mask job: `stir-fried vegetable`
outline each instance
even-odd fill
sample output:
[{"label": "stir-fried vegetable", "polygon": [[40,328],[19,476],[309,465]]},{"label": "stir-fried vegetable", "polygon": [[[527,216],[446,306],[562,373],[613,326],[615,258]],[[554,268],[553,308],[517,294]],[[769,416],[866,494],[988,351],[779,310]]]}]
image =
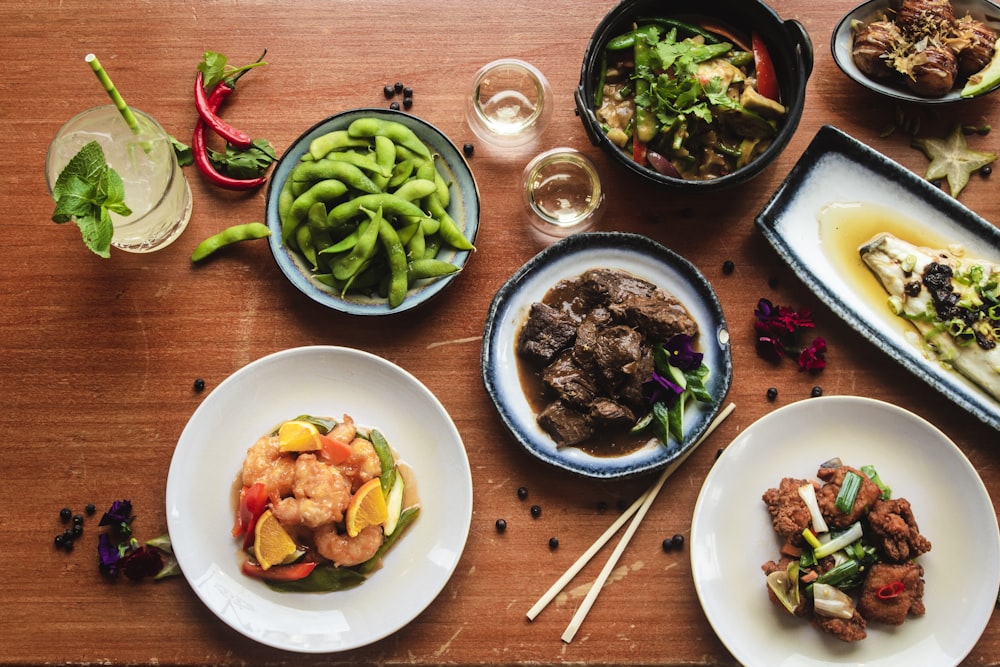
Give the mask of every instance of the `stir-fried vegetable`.
[{"label": "stir-fried vegetable", "polygon": [[763,41],[755,34],[752,50],[705,28],[672,19],[641,19],[629,32],[611,39],[606,45],[604,70],[599,75],[600,90],[595,95],[596,112],[608,137],[638,163],[673,177],[703,181],[723,176],[751,162],[769,146],[787,109],[780,103],[774,67]]}]

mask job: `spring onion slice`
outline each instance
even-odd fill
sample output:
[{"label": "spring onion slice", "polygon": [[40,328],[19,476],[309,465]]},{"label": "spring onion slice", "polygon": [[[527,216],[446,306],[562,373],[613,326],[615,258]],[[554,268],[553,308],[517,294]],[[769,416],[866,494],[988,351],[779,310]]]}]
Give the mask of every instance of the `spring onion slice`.
[{"label": "spring onion slice", "polygon": [[847,530],[831,539],[814,550],[814,554],[817,559],[821,559],[842,549],[861,538],[863,535],[863,530],[860,522],[854,522]]},{"label": "spring onion slice", "polygon": [[891,489],[880,477],[873,465],[866,465],[861,468],[861,470],[881,491],[880,499],[886,500],[890,498],[892,493]]},{"label": "spring onion slice", "polygon": [[815,493],[815,489],[811,483],[806,483],[798,488],[799,495],[806,505],[810,513],[813,526],[813,531],[818,534],[828,532],[828,527],[821,513]]},{"label": "spring onion slice", "polygon": [[852,471],[847,471],[844,477],[839,491],[835,501],[835,505],[838,510],[846,514],[852,510],[859,491],[861,487],[862,479],[858,474]]}]

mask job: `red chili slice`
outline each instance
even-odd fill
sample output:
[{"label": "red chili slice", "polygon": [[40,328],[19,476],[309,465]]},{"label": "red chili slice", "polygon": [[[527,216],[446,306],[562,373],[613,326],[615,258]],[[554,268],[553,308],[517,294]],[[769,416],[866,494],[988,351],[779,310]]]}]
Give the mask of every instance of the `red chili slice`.
[{"label": "red chili slice", "polygon": [[894,581],[880,588],[876,593],[877,598],[885,600],[896,598],[904,591],[904,583],[900,581]]}]

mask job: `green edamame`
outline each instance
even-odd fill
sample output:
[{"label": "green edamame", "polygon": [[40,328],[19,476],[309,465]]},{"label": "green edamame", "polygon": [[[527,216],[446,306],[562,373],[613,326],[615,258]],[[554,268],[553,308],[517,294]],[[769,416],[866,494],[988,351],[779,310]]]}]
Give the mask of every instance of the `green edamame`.
[{"label": "green edamame", "polygon": [[474,250],[474,247],[445,209],[435,194],[430,194],[424,201],[428,208],[428,210],[435,219],[439,221],[440,225],[438,232],[441,236],[444,242],[459,250]]},{"label": "green edamame", "polygon": [[358,274],[374,253],[376,244],[378,240],[380,226],[383,220],[382,211],[373,212],[363,209],[370,219],[361,224],[358,229],[359,235],[356,243],[348,254],[334,262],[331,267],[334,277],[339,280],[349,280]]},{"label": "green edamame", "polygon": [[338,149],[367,146],[367,142],[362,138],[353,136],[346,130],[337,130],[316,138],[310,143],[309,154],[315,160],[320,160],[329,153]]},{"label": "green edamame", "polygon": [[420,200],[437,191],[437,186],[433,180],[415,178],[407,181],[392,193],[395,196],[410,202]]},{"label": "green edamame", "polygon": [[389,121],[376,118],[359,118],[351,123],[347,130],[348,134],[352,137],[373,137],[381,135],[425,158],[430,160],[431,154],[427,147],[410,128],[396,121]]},{"label": "green edamame", "polygon": [[424,279],[435,278],[453,274],[460,270],[458,266],[445,261],[431,258],[422,258],[413,260],[409,264],[408,273],[410,281]]},{"label": "green edamame", "polygon": [[191,262],[197,262],[207,257],[222,248],[241,241],[265,238],[271,235],[270,229],[262,223],[258,222],[240,224],[229,227],[199,243],[191,255]]},{"label": "green edamame", "polygon": [[293,230],[307,220],[308,213],[314,204],[332,202],[347,192],[348,188],[346,184],[336,179],[328,179],[315,184],[295,199],[288,213],[289,225],[283,225],[283,234],[289,226]]},{"label": "green edamame", "polygon": [[396,231],[386,219],[382,218],[379,228],[379,236],[387,255],[390,273],[389,288],[387,297],[390,308],[394,308],[400,305],[405,298],[408,289],[407,262],[405,250]]},{"label": "green edamame", "polygon": [[412,203],[388,193],[368,194],[359,196],[337,205],[329,212],[327,220],[330,227],[347,221],[360,214],[362,208],[373,210],[383,208],[383,215],[423,217],[424,213],[419,207]]},{"label": "green edamame", "polygon": [[375,162],[382,168],[382,172],[378,175],[373,177],[373,180],[381,191],[385,189],[392,174],[392,170],[395,163],[395,145],[393,141],[387,137],[380,135],[374,136],[375,150]]}]

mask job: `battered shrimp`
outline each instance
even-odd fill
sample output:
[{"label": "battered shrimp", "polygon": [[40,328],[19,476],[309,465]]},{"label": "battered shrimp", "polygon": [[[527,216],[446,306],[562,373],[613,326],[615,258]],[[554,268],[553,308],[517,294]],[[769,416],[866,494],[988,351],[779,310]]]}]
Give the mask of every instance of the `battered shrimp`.
[{"label": "battered shrimp", "polygon": [[331,438],[346,443],[351,443],[355,438],[357,434],[357,430],[352,417],[345,414],[342,421],[336,424],[327,435]]},{"label": "battered shrimp", "polygon": [[244,486],[250,486],[257,483],[263,483],[268,496],[272,502],[276,502],[282,497],[292,493],[295,476],[295,463],[290,457],[282,456],[280,450],[280,443],[277,436],[263,436],[247,452],[242,471],[242,482]]},{"label": "battered shrimp", "polygon": [[340,467],[344,474],[352,481],[352,491],[356,491],[363,484],[371,479],[380,475],[382,471],[380,461],[373,445],[368,439],[357,437],[350,442],[352,453],[349,457]]},{"label": "battered shrimp", "polygon": [[312,528],[325,524],[341,522],[344,518],[344,513],[351,499],[351,485],[349,480],[336,468],[317,460],[315,454],[303,453],[296,458],[294,465],[294,481],[291,491],[293,495],[282,499],[273,506],[273,512],[282,524],[290,526],[301,525]]},{"label": "battered shrimp", "polygon": [[338,567],[348,567],[360,564],[367,561],[373,557],[383,542],[383,531],[381,526],[369,526],[363,529],[356,537],[352,538],[346,534],[339,534],[334,526],[328,525],[317,529],[314,533],[315,544],[320,555],[330,560]]}]

